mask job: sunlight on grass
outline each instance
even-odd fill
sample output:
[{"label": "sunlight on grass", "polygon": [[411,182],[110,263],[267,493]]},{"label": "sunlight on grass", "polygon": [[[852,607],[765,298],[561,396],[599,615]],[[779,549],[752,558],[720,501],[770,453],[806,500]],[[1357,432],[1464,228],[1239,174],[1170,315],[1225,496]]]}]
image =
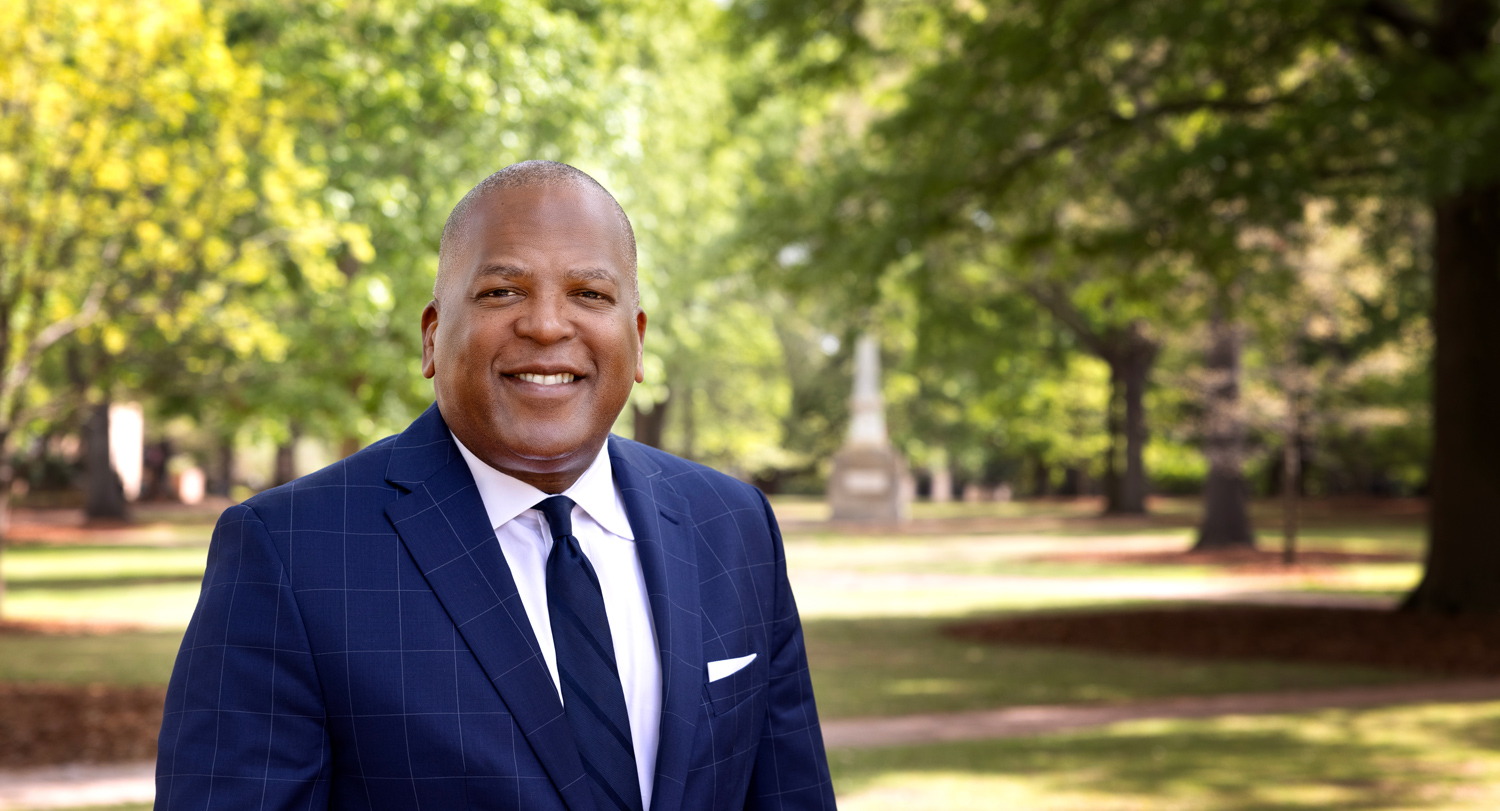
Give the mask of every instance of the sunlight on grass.
[{"label": "sunlight on grass", "polygon": [[[98,531],[93,537],[101,539],[100,543],[112,545],[151,546],[180,546],[207,545],[212,534],[214,519],[210,519],[205,523],[200,516],[189,522],[169,523],[153,523],[149,522]],[[59,532],[58,528],[23,525],[16,526],[14,535],[7,542],[17,545],[46,544],[54,541]]]},{"label": "sunlight on grass", "polygon": [[833,750],[829,756],[841,807],[847,811],[926,808],[966,811],[1012,808],[1045,811],[1152,809],[1193,809],[1197,811],[1247,811],[1251,809],[1494,809],[1500,805],[1500,703],[1476,705],[1447,705],[1189,721],[1151,721],[1120,724],[1101,731],[1024,739],[873,750]]},{"label": "sunlight on grass", "polygon": [[852,619],[887,616],[918,617],[954,617],[993,611],[1059,608],[1117,602],[1120,598],[1109,593],[1090,598],[1076,594],[1012,594],[981,581],[972,584],[952,583],[921,587],[850,582],[840,585],[792,572],[792,582],[800,614],[804,620],[845,618]]},{"label": "sunlight on grass", "polygon": [[[805,618],[880,616],[944,616],[996,610],[1042,609],[1125,600],[1212,598],[1246,593],[1313,592],[1384,598],[1412,588],[1420,576],[1419,562],[1374,562],[1306,567],[1282,571],[1273,560],[1251,569],[1196,563],[1174,563],[1172,555],[1191,548],[1191,530],[1158,530],[1131,535],[1102,530],[1075,534],[1033,532],[950,535],[790,534],[786,543],[787,565]],[[1412,540],[1377,540],[1325,529],[1303,540],[1304,551],[1390,552]]]},{"label": "sunlight on grass", "polygon": [[205,568],[207,552],[206,546],[193,548],[69,546],[23,546],[7,549],[0,557],[0,569],[8,583],[15,585],[38,581],[65,581],[146,578],[201,577]]},{"label": "sunlight on grass", "polygon": [[106,623],[158,628],[185,628],[198,597],[207,554],[205,547],[45,546],[23,546],[5,550],[0,563],[7,585],[3,608],[6,619],[74,623]]},{"label": "sunlight on grass", "polygon": [[154,805],[150,804],[126,804],[124,805],[98,806],[78,807],[66,809],[61,809],[58,811],[152,811]]},{"label": "sunlight on grass", "polygon": [[1405,592],[1415,587],[1420,579],[1423,570],[1419,563],[1393,563],[1389,564],[1358,564],[1340,567],[1337,572],[1322,579],[1310,587],[1315,588],[1324,587],[1341,590],[1380,592]]},{"label": "sunlight on grass", "polygon": [[7,591],[4,606],[5,617],[12,620],[81,623],[107,623],[154,628],[185,628],[198,599],[201,583],[194,582],[160,583],[115,587],[53,589],[49,588],[15,588]]},{"label": "sunlight on grass", "polygon": [[[1425,549],[1425,528],[1420,525],[1395,525],[1386,526],[1356,525],[1340,527],[1321,527],[1304,529],[1298,534],[1298,549],[1366,554],[1399,554],[1419,557]],[[1257,534],[1257,541],[1261,548],[1278,551],[1282,548],[1283,537],[1280,532],[1263,530]]]},{"label": "sunlight on grass", "polygon": [[1417,675],[1370,668],[1227,660],[1214,661],[1096,653],[1075,650],[984,645],[944,636],[941,620],[885,617],[859,620],[815,620],[804,623],[809,662],[821,718],[958,711],[1009,706],[1126,700],[1180,695],[1201,695],[1390,684],[1423,678]]},{"label": "sunlight on grass", "polygon": [[[1071,572],[1089,568],[1102,574],[1137,573],[1143,570],[1182,571],[1189,567],[1149,566],[1136,563],[1105,563],[1059,560],[1057,556],[1072,554],[1166,554],[1184,551],[1191,545],[1187,533],[1159,533],[1131,536],[1108,535],[1063,537],[1034,533],[974,535],[900,535],[810,539],[791,535],[786,545],[789,564],[796,567],[864,571],[922,571],[972,573],[1017,572],[1028,569],[1055,568]],[[1208,567],[1190,567],[1200,574],[1208,572]]]}]

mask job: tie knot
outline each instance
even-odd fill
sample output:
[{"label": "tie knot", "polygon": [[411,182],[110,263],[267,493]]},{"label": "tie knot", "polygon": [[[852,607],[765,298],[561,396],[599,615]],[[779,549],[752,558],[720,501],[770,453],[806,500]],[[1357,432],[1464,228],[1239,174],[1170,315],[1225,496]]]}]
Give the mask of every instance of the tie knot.
[{"label": "tie knot", "polygon": [[571,535],[571,511],[575,503],[573,500],[563,495],[553,495],[536,504],[535,508],[543,513],[546,518],[554,540]]}]

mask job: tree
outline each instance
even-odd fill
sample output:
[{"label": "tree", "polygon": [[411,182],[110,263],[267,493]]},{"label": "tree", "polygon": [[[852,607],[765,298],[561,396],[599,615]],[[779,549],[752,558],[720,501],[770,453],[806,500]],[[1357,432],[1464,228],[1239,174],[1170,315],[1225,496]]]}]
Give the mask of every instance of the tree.
[{"label": "tree", "polygon": [[[947,220],[957,224],[968,201],[976,197],[1025,205],[1026,178],[1066,178],[1081,159],[1124,156],[1108,164],[1107,182],[1144,213],[1130,243],[1190,257],[1194,268],[1224,283],[1233,281],[1244,256],[1236,237],[1250,227],[1281,231],[1300,220],[1307,195],[1343,202],[1383,197],[1421,200],[1432,210],[1435,355],[1433,386],[1434,436],[1429,553],[1424,580],[1408,601],[1411,607],[1454,612],[1500,610],[1500,549],[1487,529],[1493,504],[1500,503],[1500,423],[1489,416],[1500,409],[1500,378],[1493,374],[1492,348],[1500,345],[1500,322],[1490,316],[1500,305],[1500,154],[1491,148],[1500,132],[1495,76],[1500,50],[1492,34],[1500,8],[1487,0],[1440,0],[1418,7],[1398,0],[1299,2],[1244,0],[1204,5],[1140,0],[1021,0],[994,7],[965,3],[934,12],[941,36],[927,36],[929,58],[912,64],[890,115],[874,131],[887,138],[908,128],[946,136],[946,150],[903,156],[920,170],[907,173],[923,200],[949,201]],[[815,4],[857,41],[862,31],[880,30],[864,2]],[[763,2],[744,9],[748,19],[778,19],[793,43],[801,27],[786,20],[797,3]],[[921,182],[942,166],[956,179],[939,187]]]},{"label": "tree", "polygon": [[430,387],[418,372],[418,314],[430,296],[440,231],[451,207],[477,180],[511,162],[537,157],[565,160],[591,173],[614,192],[636,225],[643,299],[652,318],[647,337],[648,382],[632,396],[644,434],[656,423],[656,442],[747,471],[776,461],[769,437],[779,410],[774,351],[770,320],[752,304],[714,247],[734,221],[744,141],[726,132],[728,59],[714,45],[722,12],[712,3],[676,0],[555,7],[540,3],[451,0],[419,6],[238,0],[230,5],[229,40],[243,60],[264,65],[266,86],[294,112],[303,159],[322,167],[329,180],[324,199],[335,218],[369,227],[374,257],[342,256],[347,287],[289,301],[288,352],[273,368],[245,370],[246,384],[228,392],[239,402],[256,393],[276,400],[231,413],[282,413],[301,422],[304,431],[367,441],[402,425],[430,401]]},{"label": "tree", "polygon": [[[295,158],[283,108],[262,97],[258,72],[237,62],[226,47],[216,18],[193,0],[145,3],[58,2],[34,0],[0,8],[0,359],[0,458],[9,459],[19,433],[71,393],[108,401],[107,374],[81,388],[41,386],[37,374],[50,348],[66,340],[92,348],[98,371],[128,351],[133,338],[148,331],[174,338],[188,326],[210,321],[233,341],[251,346],[275,331],[265,315],[247,307],[237,294],[248,287],[273,285],[283,263],[294,263],[308,279],[320,280],[335,272],[328,253],[341,242],[360,240],[360,232],[328,221],[309,193],[322,179]],[[9,498],[9,465],[0,474],[0,514]]]},{"label": "tree", "polygon": [[[1310,485],[1326,492],[1351,489],[1414,493],[1426,486],[1430,431],[1426,372],[1430,357],[1429,297],[1424,281],[1430,270],[1420,259],[1428,234],[1422,207],[1403,200],[1366,200],[1338,212],[1329,200],[1309,200],[1301,224],[1283,233],[1246,234],[1247,240],[1264,245],[1265,276],[1281,282],[1254,301],[1247,318],[1255,346],[1247,359],[1245,398],[1250,424],[1267,433],[1280,450],[1267,455],[1267,494],[1279,490],[1283,497],[1285,559],[1294,562],[1299,496]],[[1355,443],[1356,452],[1339,458],[1346,443]]]}]

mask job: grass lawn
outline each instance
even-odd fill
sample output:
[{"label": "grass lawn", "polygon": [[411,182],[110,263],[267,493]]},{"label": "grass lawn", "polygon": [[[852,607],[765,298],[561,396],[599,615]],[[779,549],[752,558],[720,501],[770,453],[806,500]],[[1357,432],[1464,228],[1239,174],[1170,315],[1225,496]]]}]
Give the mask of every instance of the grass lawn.
[{"label": "grass lawn", "polygon": [[73,623],[107,623],[142,627],[183,630],[189,621],[200,591],[201,575],[188,582],[156,582],[106,585],[98,587],[33,588],[23,585],[7,588],[3,615],[10,620],[51,621]]},{"label": "grass lawn", "polygon": [[57,546],[25,545],[8,547],[0,559],[9,586],[54,587],[104,585],[102,581],[178,579],[200,581],[206,564],[207,546],[205,542],[194,547],[113,546]]},{"label": "grass lawn", "polygon": [[1106,655],[1064,650],[991,646],[951,639],[938,632],[943,620],[923,618],[873,618],[853,620],[813,620],[803,625],[820,716],[825,718],[955,711],[1021,705],[1113,701],[1180,695],[1197,695],[1387,684],[1418,680],[1420,676],[1380,669],[1266,662],[1196,661],[1156,657]]},{"label": "grass lawn", "polygon": [[123,805],[101,806],[77,807],[69,809],[63,809],[60,811],[152,811],[154,805],[150,804],[125,804]]},{"label": "grass lawn", "polygon": [[[984,613],[1124,604],[1172,596],[1172,589],[1231,580],[1236,576],[1210,566],[1154,565],[1059,559],[1059,552],[1150,552],[1185,548],[1191,537],[1174,500],[1155,527],[1098,522],[1090,505],[1066,502],[917,505],[920,520],[940,520],[936,532],[883,534],[789,525],[787,549],[823,711],[828,717],[950,710],[1034,703],[1058,703],[1392,682],[1410,677],[1365,669],[1255,663],[1203,663],[1058,651],[981,646],[949,640],[936,632],[944,620]],[[206,551],[201,540],[194,546],[120,545],[14,546],[0,558],[9,585],[3,613],[11,619],[125,623],[162,631],[110,636],[0,636],[0,678],[20,680],[161,682],[196,600]],[[1314,576],[1277,581],[1285,589],[1390,594],[1408,586],[1416,576],[1415,563],[1359,563]],[[1411,521],[1378,531],[1323,525],[1308,529],[1306,548],[1411,547],[1420,537]],[[819,501],[778,501],[779,512],[810,515],[827,507]],[[1063,521],[1056,530],[1009,531],[1010,522],[1039,519]]]},{"label": "grass lawn", "polygon": [[207,554],[206,542],[197,546],[177,547],[139,546],[60,546],[24,545],[8,548],[0,558],[0,568],[6,579],[4,615],[7,619],[80,623],[106,623],[159,628],[185,628],[198,596]]},{"label": "grass lawn", "polygon": [[39,682],[141,684],[166,684],[182,638],[181,630],[68,635],[0,635],[0,681]]},{"label": "grass lawn", "polygon": [[1500,704],[1438,705],[1364,711],[1327,711],[1313,714],[1125,723],[1097,731],[1021,739],[869,750],[835,750],[829,753],[836,788],[844,811],[888,811],[937,808],[953,811],[1012,808],[1034,811],[1159,811],[1248,811],[1255,809],[1490,809],[1500,807],[1500,708]]},{"label": "grass lawn", "polygon": [[[1302,551],[1392,555],[1397,559],[1280,571],[1273,567],[1249,573],[1203,563],[1177,563],[1169,557],[1192,547],[1195,501],[1182,499],[1156,499],[1152,516],[1103,519],[1091,502],[1041,502],[914,504],[912,522],[903,530],[887,531],[858,526],[840,527],[813,520],[827,505],[809,500],[777,499],[775,505],[784,522],[789,570],[805,617],[950,616],[976,612],[1096,604],[1131,599],[1189,597],[1183,587],[1212,582],[1242,590],[1339,593],[1387,598],[1409,590],[1419,580],[1424,533],[1419,510],[1401,501],[1385,506],[1309,503],[1298,545]],[[1254,504],[1263,550],[1280,550],[1275,504]]]},{"label": "grass lawn", "polygon": [[[1186,500],[1162,500],[1150,519],[1099,520],[1096,506],[1078,502],[918,505],[912,531],[882,532],[817,524],[828,508],[821,501],[777,499],[821,712],[825,719],[985,708],[1396,683],[1420,677],[1366,668],[1098,655],[1077,651],[989,646],[944,637],[942,624],[975,614],[1142,604],[1194,586],[1227,584],[1282,591],[1396,594],[1412,586],[1419,572],[1416,562],[1366,561],[1283,575],[1248,575],[1213,566],[1113,561],[1108,555],[1180,551],[1189,547],[1194,516]],[[1491,809],[1500,807],[1500,703],[1205,720],[1132,722],[1100,730],[1014,740],[829,752],[843,809],[1168,809]],[[150,629],[103,635],[0,635],[0,680],[164,684],[198,592],[205,552],[202,541],[189,545],[18,546],[0,558],[8,581],[7,618],[132,623]],[[1421,548],[1421,525],[1410,516],[1344,515],[1317,507],[1305,525],[1302,549],[1406,555],[1414,561]],[[1262,527],[1274,527],[1274,511],[1257,504]],[[1267,528],[1262,548],[1276,549],[1279,539]],[[90,811],[136,811],[145,805]]]}]

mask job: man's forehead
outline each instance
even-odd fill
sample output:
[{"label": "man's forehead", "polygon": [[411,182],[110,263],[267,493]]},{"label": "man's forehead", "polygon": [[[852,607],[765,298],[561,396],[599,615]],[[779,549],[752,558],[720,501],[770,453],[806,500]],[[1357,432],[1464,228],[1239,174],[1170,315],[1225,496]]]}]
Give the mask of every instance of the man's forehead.
[{"label": "man's forehead", "polygon": [[623,255],[626,251],[626,237],[613,210],[613,202],[596,190],[573,184],[548,186],[533,186],[496,189],[474,204],[466,217],[462,231],[464,240],[471,247],[476,243],[489,242],[498,237],[529,236],[533,230],[550,231],[562,229],[599,232],[611,247]]},{"label": "man's forehead", "polygon": [[635,283],[633,241],[612,197],[584,183],[563,182],[493,188],[471,205],[452,235],[457,243],[440,257],[438,288],[445,287],[445,278],[464,285],[485,275],[529,273],[536,256],[524,257],[507,248],[525,249],[534,235],[539,241],[549,234],[576,230],[598,234],[603,241],[584,240],[565,243],[576,261],[591,253],[607,267],[591,267],[601,262],[570,263],[569,275],[590,274],[633,288]]}]

